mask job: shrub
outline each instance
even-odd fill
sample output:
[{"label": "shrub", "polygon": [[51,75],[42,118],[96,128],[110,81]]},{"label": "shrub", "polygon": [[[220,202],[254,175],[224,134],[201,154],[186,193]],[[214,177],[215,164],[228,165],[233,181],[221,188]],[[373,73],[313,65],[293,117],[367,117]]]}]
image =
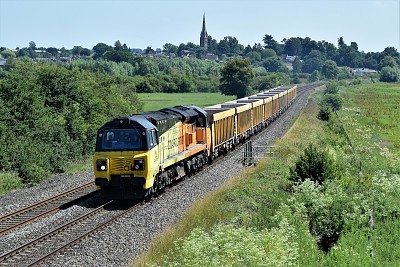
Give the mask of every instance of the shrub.
[{"label": "shrub", "polygon": [[309,146],[305,148],[304,153],[296,162],[294,167],[290,169],[290,175],[289,179],[294,182],[304,182],[308,178],[312,181],[322,184],[324,181],[331,180],[335,177],[336,169],[334,161],[327,151],[319,151],[315,145],[310,144]]},{"label": "shrub", "polygon": [[333,111],[337,111],[341,109],[343,102],[342,98],[339,95],[335,94],[331,94],[329,93],[324,96],[321,104],[322,106],[324,105],[329,106],[332,110]]},{"label": "shrub", "polygon": [[315,183],[308,178],[304,183],[295,187],[295,198],[297,203],[303,203],[307,211],[308,223],[309,232],[313,235],[320,249],[325,252],[328,252],[333,245],[336,244],[345,226],[346,210],[350,210],[349,198],[341,189],[339,185],[332,183],[327,186],[322,186]]},{"label": "shrub", "polygon": [[329,121],[330,117],[331,119],[332,112],[331,114],[331,109],[330,107],[326,105],[322,105],[319,112],[317,117],[321,120],[324,121]]},{"label": "shrub", "polygon": [[326,84],[326,89],[324,90],[324,94],[337,94],[339,89],[338,83],[334,82],[331,82]]},{"label": "shrub", "polygon": [[380,73],[380,81],[385,82],[396,82],[400,80],[400,71],[398,68],[392,67],[383,67]]},{"label": "shrub", "polygon": [[162,266],[248,266],[297,266],[296,262],[299,256],[298,249],[298,244],[292,241],[294,233],[293,226],[288,225],[286,221],[281,223],[280,227],[269,230],[265,229],[261,231],[257,231],[240,227],[235,227],[231,225],[217,225],[210,233],[198,228],[194,229],[188,237],[177,241],[174,251],[164,258]]}]

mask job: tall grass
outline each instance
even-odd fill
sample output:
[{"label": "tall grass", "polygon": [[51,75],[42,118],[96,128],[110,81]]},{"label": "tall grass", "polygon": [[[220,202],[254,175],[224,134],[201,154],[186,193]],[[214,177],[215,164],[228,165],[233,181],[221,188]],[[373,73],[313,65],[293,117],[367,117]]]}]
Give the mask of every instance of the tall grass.
[{"label": "tall grass", "polygon": [[11,190],[23,187],[23,184],[17,173],[13,172],[0,172],[0,196]]}]

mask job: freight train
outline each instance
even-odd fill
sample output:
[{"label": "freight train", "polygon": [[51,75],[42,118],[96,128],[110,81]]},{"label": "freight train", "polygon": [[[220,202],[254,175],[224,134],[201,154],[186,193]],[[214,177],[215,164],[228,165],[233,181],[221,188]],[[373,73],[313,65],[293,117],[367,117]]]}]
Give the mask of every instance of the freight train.
[{"label": "freight train", "polygon": [[243,98],[207,107],[203,109],[192,105],[185,105],[116,118],[106,123],[98,130],[94,158],[93,158],[95,182],[104,197],[112,199],[147,199],[154,195],[158,195],[163,189],[174,181],[197,172],[206,164],[212,161],[221,154],[225,154],[239,144],[263,129],[290,106],[296,97],[297,93],[297,85],[283,86]]}]

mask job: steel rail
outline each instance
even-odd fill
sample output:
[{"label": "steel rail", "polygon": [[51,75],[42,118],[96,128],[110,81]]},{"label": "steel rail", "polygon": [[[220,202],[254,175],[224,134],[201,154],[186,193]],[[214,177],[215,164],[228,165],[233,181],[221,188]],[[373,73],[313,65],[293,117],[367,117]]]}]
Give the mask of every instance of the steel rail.
[{"label": "steel rail", "polygon": [[91,191],[91,187],[94,187],[94,182],[90,182],[85,184],[42,201],[30,206],[5,215],[0,218],[0,234],[4,234],[9,232],[17,228],[32,222],[38,219],[55,212],[59,210],[61,206],[84,195],[88,194],[97,190],[97,189]]}]

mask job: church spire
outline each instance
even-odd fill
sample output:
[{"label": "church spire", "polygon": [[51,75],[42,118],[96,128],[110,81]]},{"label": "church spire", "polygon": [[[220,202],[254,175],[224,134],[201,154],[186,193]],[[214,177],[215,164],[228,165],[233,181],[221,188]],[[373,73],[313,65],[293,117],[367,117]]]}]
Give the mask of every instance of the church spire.
[{"label": "church spire", "polygon": [[202,30],[200,36],[200,47],[204,47],[207,51],[208,45],[208,35],[206,30],[205,17],[205,12],[203,15],[203,21]]}]

